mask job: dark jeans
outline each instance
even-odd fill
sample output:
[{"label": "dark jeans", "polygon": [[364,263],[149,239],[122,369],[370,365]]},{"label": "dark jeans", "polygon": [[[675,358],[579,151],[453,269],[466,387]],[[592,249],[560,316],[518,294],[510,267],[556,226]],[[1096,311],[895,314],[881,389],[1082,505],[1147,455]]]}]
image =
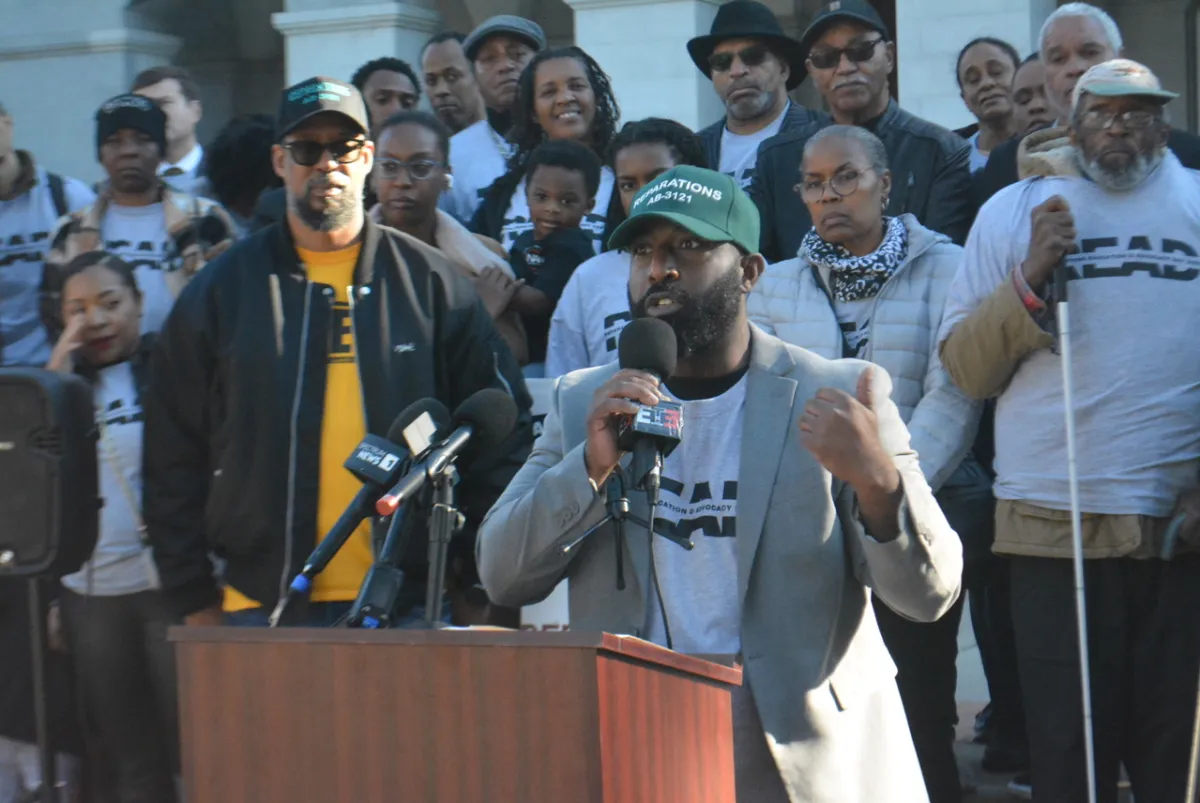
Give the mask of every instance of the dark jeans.
[{"label": "dark jeans", "polygon": [[[897,666],[897,683],[931,803],[961,803],[962,791],[954,750],[955,730],[958,721],[956,696],[957,680],[958,634],[965,597],[961,594],[954,606],[935,623],[918,623],[905,619],[892,611],[877,598],[873,599],[876,616],[883,639]],[[952,482],[937,493],[937,500],[949,522],[964,542],[965,565],[973,564],[974,545],[992,522],[992,498],[990,481],[978,464],[969,459],[954,475]]]},{"label": "dark jeans", "polygon": [[[1084,563],[1098,798],[1099,803],[1116,803],[1120,764],[1125,764],[1137,803],[1172,803],[1183,802],[1200,666],[1200,554],[1170,560],[1098,559]],[[1013,617],[1031,753],[1033,800],[1048,803],[1074,803],[1087,800],[1074,576],[1070,559],[1015,557],[1011,559]]]},{"label": "dark jeans", "polygon": [[173,651],[166,639],[166,628],[175,622],[156,591],[117,596],[81,596],[64,589],[60,601],[65,634],[74,660],[80,690],[90,726],[115,770],[116,800],[120,803],[170,803],[177,799],[173,776],[178,772],[178,733],[176,679]]},{"label": "dark jeans", "polygon": [[978,521],[978,529],[960,533],[964,541],[964,588],[968,594],[970,617],[992,705],[992,711],[988,723],[993,745],[1013,749],[1022,747],[1026,740],[1026,726],[1017,665],[1015,638],[1012,621],[1010,564],[1008,558],[991,553],[995,528],[995,501],[988,490],[988,498],[978,503],[986,509],[986,519]]},{"label": "dark jeans", "polygon": [[938,622],[918,623],[899,616],[877,598],[873,598],[874,608],[882,637],[897,666],[897,683],[931,803],[961,803],[962,791],[953,748],[957,721],[956,686],[957,636],[963,608],[962,596]]}]

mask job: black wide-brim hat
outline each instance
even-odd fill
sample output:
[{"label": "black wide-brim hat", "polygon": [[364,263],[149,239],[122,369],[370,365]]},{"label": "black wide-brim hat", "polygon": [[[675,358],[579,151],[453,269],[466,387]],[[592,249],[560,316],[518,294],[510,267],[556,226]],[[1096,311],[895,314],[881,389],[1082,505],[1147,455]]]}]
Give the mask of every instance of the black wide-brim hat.
[{"label": "black wide-brim hat", "polygon": [[768,7],[755,0],[732,0],[719,8],[709,34],[691,39],[687,44],[688,52],[696,66],[711,80],[711,69],[707,61],[720,42],[731,39],[750,38],[763,40],[788,63],[790,72],[786,87],[789,91],[798,86],[807,75],[804,52],[799,42],[786,35],[775,16]]}]

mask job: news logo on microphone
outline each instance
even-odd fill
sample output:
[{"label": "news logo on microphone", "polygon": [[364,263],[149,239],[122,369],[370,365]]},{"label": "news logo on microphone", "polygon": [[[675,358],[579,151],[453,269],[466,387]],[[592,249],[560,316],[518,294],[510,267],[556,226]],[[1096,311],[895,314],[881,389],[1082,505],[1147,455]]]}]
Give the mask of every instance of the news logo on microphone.
[{"label": "news logo on microphone", "polygon": [[618,446],[624,451],[632,451],[635,441],[640,437],[651,437],[659,446],[665,458],[682,439],[683,419],[683,409],[681,403],[663,400],[655,406],[641,406],[637,414],[623,419],[618,426]]}]

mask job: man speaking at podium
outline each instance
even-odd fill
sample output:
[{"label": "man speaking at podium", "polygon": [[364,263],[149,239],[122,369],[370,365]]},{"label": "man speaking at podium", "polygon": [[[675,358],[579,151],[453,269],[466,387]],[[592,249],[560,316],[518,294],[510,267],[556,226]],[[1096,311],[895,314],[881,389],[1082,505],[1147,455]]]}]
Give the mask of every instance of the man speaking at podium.
[{"label": "man speaking at podium", "polygon": [[[766,266],[758,252],[759,220],[753,204],[730,177],[698,168],[679,166],[642,190],[611,242],[632,254],[629,291],[634,318],[657,317],[671,325],[679,348],[676,371],[663,382],[650,373],[612,365],[571,373],[557,381],[545,426],[531,456],[485,519],[476,544],[481,579],[494,602],[516,606],[539,601],[569,575],[571,628],[635,635],[684,652],[737,654],[744,665],[744,688],[734,692],[733,712],[737,797],[741,803],[911,803],[928,800],[894,679],[895,669],[879,635],[868,599],[872,591],[900,614],[919,621],[934,621],[956,601],[962,569],[961,546],[926,484],[882,370],[857,360],[829,361],[767,335],[748,322],[745,299]],[[695,542],[690,552],[668,538],[649,538],[644,528],[625,521],[624,590],[616,584],[617,540],[610,524],[571,546],[606,515],[605,484],[623,459],[617,444],[616,421],[664,398],[679,400],[683,407],[682,441],[664,461],[656,531]],[[640,492],[630,490],[633,515],[650,518]]]}]

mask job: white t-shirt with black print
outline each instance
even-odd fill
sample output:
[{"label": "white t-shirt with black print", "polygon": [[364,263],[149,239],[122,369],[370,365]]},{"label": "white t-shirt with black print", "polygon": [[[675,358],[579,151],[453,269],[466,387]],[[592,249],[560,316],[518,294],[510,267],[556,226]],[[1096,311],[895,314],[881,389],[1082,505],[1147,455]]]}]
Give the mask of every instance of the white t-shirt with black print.
[{"label": "white t-shirt with black print", "polygon": [[[37,168],[37,181],[30,190],[10,200],[0,202],[0,364],[42,366],[49,360],[54,344],[49,342],[39,311],[39,295],[43,277],[43,258],[59,219],[45,170]],[[80,181],[64,177],[63,185],[66,213],[77,211],[95,202],[95,194]]]},{"label": "white t-shirt with black print", "polygon": [[94,392],[97,419],[104,421],[104,433],[97,445],[101,501],[99,540],[90,559],[79,572],[63,578],[63,585],[75,593],[102,596],[131,594],[159,588],[159,580],[149,547],[142,542],[139,526],[142,489],[141,471],[144,417],[139,401],[131,363],[125,361],[100,370]]},{"label": "white t-shirt with black print", "polygon": [[[534,229],[526,194],[526,181],[522,179],[513,194],[503,220],[500,241],[506,251],[511,251],[516,238],[526,231]],[[589,233],[593,240],[595,252],[600,253],[606,221],[606,215],[614,189],[615,177],[610,167],[604,166],[601,173],[601,180],[592,211],[585,215],[579,227]]]},{"label": "white t-shirt with black print", "polygon": [[742,135],[731,132],[727,127],[723,129],[720,146],[719,172],[731,176],[740,183],[743,189],[749,186],[754,176],[758,148],[767,139],[779,133],[790,104],[786,104],[778,117],[763,129],[752,134]]},{"label": "white t-shirt with black print", "polygon": [[161,265],[170,249],[162,201],[144,206],[129,206],[109,205],[102,222],[102,233],[106,250],[132,265],[143,297],[142,333],[159,331],[175,301],[167,287]]},{"label": "white t-shirt with black print", "polygon": [[630,269],[630,256],[627,252],[607,251],[596,256],[577,267],[563,290],[551,320],[545,367],[547,377],[558,377],[575,370],[607,364],[617,360],[619,334],[632,318],[628,300],[628,284]]},{"label": "white t-shirt with black print", "polygon": [[442,194],[441,208],[465,224],[469,223],[481,202],[484,192],[507,171],[507,161],[512,155],[513,147],[484,119],[460,131],[451,138],[449,160],[453,177],[453,186]]},{"label": "white t-shirt with black print", "polygon": [[847,349],[842,357],[857,358],[864,354],[868,343],[871,315],[874,307],[875,297],[850,301],[834,301],[833,306]]},{"label": "white t-shirt with black print", "polygon": [[684,438],[664,461],[656,530],[668,527],[678,536],[690,537],[695,546],[689,551],[664,538],[655,535],[652,548],[662,605],[653,589],[648,594],[646,633],[651,641],[666,646],[666,630],[669,626],[673,649],[679,652],[734,655],[740,651],[740,602],[738,597],[736,548],[739,469],[747,380],[744,375],[734,386],[715,398],[683,401]]}]

